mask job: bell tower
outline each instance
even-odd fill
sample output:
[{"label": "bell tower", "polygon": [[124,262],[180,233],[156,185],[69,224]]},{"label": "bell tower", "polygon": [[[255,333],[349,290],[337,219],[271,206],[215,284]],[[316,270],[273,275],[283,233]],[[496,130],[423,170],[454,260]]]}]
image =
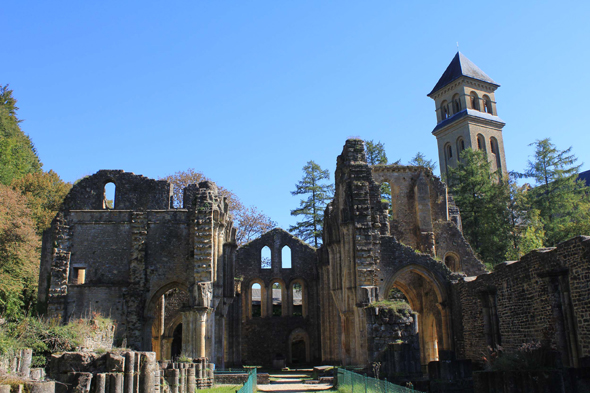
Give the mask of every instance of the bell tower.
[{"label": "bell tower", "polygon": [[468,148],[483,150],[487,156],[493,171],[499,170],[504,176],[508,173],[505,160],[502,132],[505,123],[498,117],[495,96],[495,90],[500,86],[471,61],[458,51],[455,56],[437,83],[428,96],[435,101],[437,124],[431,133],[437,138],[439,155],[439,163],[442,179],[447,177],[448,168],[456,166],[461,152]]}]

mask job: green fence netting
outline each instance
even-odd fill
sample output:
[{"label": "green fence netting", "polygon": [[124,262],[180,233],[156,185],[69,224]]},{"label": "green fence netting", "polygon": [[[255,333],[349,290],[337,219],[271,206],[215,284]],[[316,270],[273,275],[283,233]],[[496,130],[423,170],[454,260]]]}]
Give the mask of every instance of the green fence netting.
[{"label": "green fence netting", "polygon": [[235,392],[238,393],[254,393],[257,389],[257,372],[256,368],[253,368],[249,370],[248,377],[247,381],[244,384],[240,389]]},{"label": "green fence netting", "polygon": [[386,381],[387,380],[380,380],[339,368],[337,371],[337,378],[336,382],[339,392],[362,393],[420,393],[412,388],[403,387]]}]

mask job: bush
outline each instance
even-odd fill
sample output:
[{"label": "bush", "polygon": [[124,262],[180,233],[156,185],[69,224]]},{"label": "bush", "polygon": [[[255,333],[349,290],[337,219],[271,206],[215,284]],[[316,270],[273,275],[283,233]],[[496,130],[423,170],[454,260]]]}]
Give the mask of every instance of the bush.
[{"label": "bush", "polygon": [[521,345],[515,352],[505,352],[501,346],[494,348],[488,347],[488,354],[482,358],[485,362],[486,370],[491,371],[536,371],[546,369],[554,368],[554,359],[553,352],[548,345],[543,345],[535,340]]},{"label": "bush", "polygon": [[59,321],[33,317],[28,317],[17,321],[7,322],[0,326],[0,356],[12,356],[16,350],[30,347],[33,351],[33,367],[43,367],[52,353],[70,351],[75,351],[82,343],[84,339],[94,331],[112,325],[112,321],[95,313],[91,319],[79,319],[62,326]]}]

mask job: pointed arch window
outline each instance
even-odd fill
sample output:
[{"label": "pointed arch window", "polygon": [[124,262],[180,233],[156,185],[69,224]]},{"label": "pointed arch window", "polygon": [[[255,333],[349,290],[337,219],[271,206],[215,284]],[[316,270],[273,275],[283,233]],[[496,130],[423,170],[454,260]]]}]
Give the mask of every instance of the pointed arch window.
[{"label": "pointed arch window", "polygon": [[290,269],[292,266],[291,250],[289,246],[285,245],[282,249],[281,254],[281,262],[282,266],[280,266],[284,269]]},{"label": "pointed arch window", "polygon": [[262,248],[261,253],[261,268],[264,269],[270,269],[272,266],[272,259],[270,247],[266,246]]}]

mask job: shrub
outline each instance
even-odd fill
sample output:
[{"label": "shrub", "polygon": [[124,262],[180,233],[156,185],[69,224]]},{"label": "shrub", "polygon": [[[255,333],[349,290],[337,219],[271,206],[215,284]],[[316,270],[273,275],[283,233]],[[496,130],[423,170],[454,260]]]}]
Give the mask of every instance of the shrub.
[{"label": "shrub", "polygon": [[112,321],[95,313],[91,319],[77,319],[65,325],[61,325],[58,320],[33,317],[28,317],[15,321],[7,322],[0,326],[0,356],[11,356],[17,349],[28,348],[33,349],[33,367],[43,367],[52,353],[76,350],[82,343],[85,337],[97,330],[112,325]]}]

